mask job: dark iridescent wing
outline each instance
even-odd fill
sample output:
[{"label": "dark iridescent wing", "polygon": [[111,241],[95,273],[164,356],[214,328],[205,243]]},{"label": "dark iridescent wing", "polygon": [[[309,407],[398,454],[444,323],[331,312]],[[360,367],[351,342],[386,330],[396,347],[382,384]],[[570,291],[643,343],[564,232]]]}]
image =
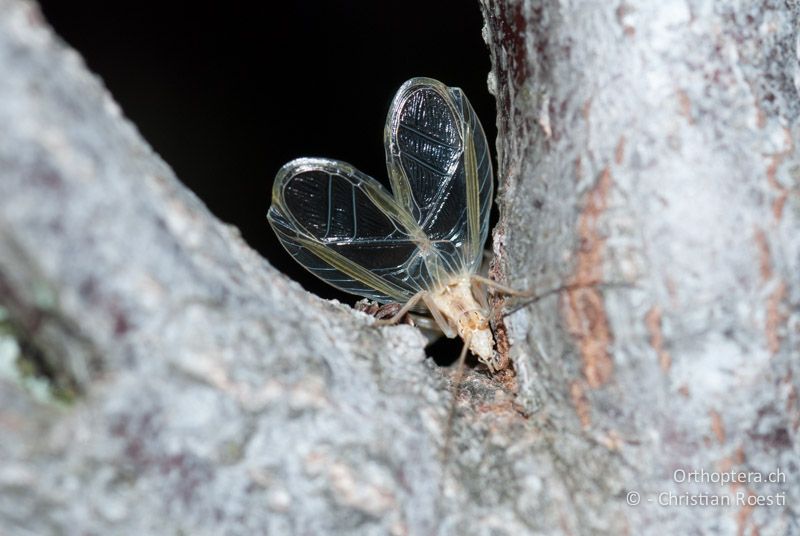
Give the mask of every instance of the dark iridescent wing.
[{"label": "dark iridescent wing", "polygon": [[414,78],[405,83],[396,94],[389,112],[384,136],[388,168],[393,192],[397,202],[409,212],[438,252],[440,268],[446,273],[475,272],[481,261],[483,247],[488,231],[493,185],[493,175],[486,137],[473,109],[459,88],[450,88],[435,80],[427,78]]},{"label": "dark iridescent wing", "polygon": [[269,221],[283,245],[296,260],[315,275],[343,291],[383,302],[395,301],[405,302],[425,286],[427,271],[420,245],[428,242],[413,219],[377,181],[343,162],[320,158],[301,158],[286,164],[279,172],[274,182],[272,204],[268,213]]}]

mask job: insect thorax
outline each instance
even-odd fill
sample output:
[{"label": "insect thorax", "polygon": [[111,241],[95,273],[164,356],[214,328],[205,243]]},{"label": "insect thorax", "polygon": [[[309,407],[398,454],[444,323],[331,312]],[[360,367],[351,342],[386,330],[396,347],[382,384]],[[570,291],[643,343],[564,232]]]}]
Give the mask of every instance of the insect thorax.
[{"label": "insect thorax", "polygon": [[448,284],[430,294],[431,299],[448,323],[464,341],[469,340],[470,350],[484,363],[491,368],[494,362],[494,341],[485,312],[474,297],[472,293],[469,277],[465,275],[454,279]]}]

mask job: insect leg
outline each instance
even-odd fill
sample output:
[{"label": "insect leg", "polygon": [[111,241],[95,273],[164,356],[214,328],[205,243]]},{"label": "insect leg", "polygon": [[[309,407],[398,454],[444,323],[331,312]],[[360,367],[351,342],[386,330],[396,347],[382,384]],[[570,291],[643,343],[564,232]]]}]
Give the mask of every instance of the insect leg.
[{"label": "insect leg", "polygon": [[454,325],[446,320],[442,313],[436,305],[434,301],[430,299],[427,293],[422,296],[422,299],[429,310],[435,322],[441,329],[447,338],[454,338],[457,333]]},{"label": "insect leg", "polygon": [[420,299],[423,299],[427,292],[423,290],[413,295],[397,313],[388,319],[379,319],[375,321],[375,325],[381,326],[384,325],[391,325],[395,324],[418,303]]},{"label": "insect leg", "polygon": [[502,293],[512,296],[519,296],[528,297],[532,295],[530,291],[523,291],[517,290],[485,277],[473,273],[470,277],[470,281],[474,284],[478,284],[486,286],[488,288],[492,288]]},{"label": "insect leg", "polygon": [[443,334],[442,328],[439,325],[434,319],[430,317],[413,314],[409,314],[413,321],[414,325],[415,325],[423,329],[436,332],[438,334]]},{"label": "insect leg", "polygon": [[475,279],[470,278],[471,290],[472,295],[478,300],[479,304],[484,311],[489,311],[490,307],[488,301],[488,297],[486,292],[482,292],[482,286],[481,282]]}]

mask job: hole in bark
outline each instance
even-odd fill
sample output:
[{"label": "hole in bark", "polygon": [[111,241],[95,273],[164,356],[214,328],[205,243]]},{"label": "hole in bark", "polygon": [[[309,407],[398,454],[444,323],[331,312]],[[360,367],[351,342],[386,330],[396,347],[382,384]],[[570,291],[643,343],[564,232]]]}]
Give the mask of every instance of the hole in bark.
[{"label": "hole in bark", "polygon": [[[453,365],[457,360],[462,349],[463,343],[462,339],[458,337],[451,339],[445,337],[441,337],[427,346],[426,351],[427,355],[431,357],[438,366],[447,367]],[[472,354],[468,353],[466,360],[466,365],[470,367],[474,366],[476,361]]]},{"label": "hole in bark", "polygon": [[454,363],[458,357],[463,343],[460,338],[449,339],[445,337],[441,337],[426,347],[426,352],[434,361],[439,366],[448,366]]}]

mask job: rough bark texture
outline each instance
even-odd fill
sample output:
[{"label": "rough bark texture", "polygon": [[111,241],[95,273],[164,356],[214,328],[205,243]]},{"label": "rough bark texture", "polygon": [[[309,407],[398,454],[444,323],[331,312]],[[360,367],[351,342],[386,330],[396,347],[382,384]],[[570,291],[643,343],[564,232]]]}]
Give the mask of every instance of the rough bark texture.
[{"label": "rough bark texture", "polygon": [[[549,495],[557,487],[570,501],[560,505],[565,533],[647,533],[799,534],[800,469],[798,461],[800,322],[800,156],[796,142],[799,131],[798,2],[625,1],[613,2],[497,2],[484,5],[494,68],[489,80],[498,98],[502,224],[495,231],[496,272],[513,284],[544,290],[561,285],[602,281],[608,285],[561,292],[505,319],[520,387],[519,401],[551,427],[551,461],[559,477],[543,486]],[[786,506],[663,507],[661,494],[785,494]],[[770,472],[781,469],[785,483],[677,483],[674,470]],[[642,503],[634,508],[625,503],[628,492],[638,491]],[[553,509],[538,512],[540,517],[558,517]]]},{"label": "rough bark texture", "polygon": [[[26,356],[68,400],[46,397],[6,370],[0,381],[0,533],[19,534],[402,534],[787,533],[796,532],[800,476],[797,463],[799,314],[800,220],[795,35],[797,13],[793,4],[648,2],[580,4],[499,2],[484,6],[494,67],[490,82],[498,97],[502,218],[495,235],[496,273],[518,286],[546,289],[567,283],[587,284],[522,309],[505,320],[517,376],[469,373],[461,389],[449,456],[443,461],[450,376],[424,358],[423,337],[411,326],[376,329],[367,316],[309,295],[250,251],[234,230],[217,222],[144,142],[75,53],[53,37],[34,5],[18,0],[0,0],[0,299]],[[786,507],[662,507],[646,501],[660,491],[702,491],[713,493],[786,493]],[[693,485],[673,482],[673,469],[785,471],[781,484]],[[626,506],[626,493],[640,491],[642,505]]]},{"label": "rough bark texture", "polygon": [[[235,230],[219,223],[146,145],[78,55],[53,36],[33,3],[0,0],[0,257],[0,298],[17,336],[62,396],[54,400],[5,370],[0,385],[0,534],[427,534],[468,529],[477,515],[498,516],[496,523],[514,529],[522,526],[513,510],[513,488],[504,482],[512,464],[506,453],[523,424],[500,377],[474,376],[467,381],[470,405],[455,426],[452,460],[444,468],[441,460],[450,396],[446,374],[425,357],[423,336],[410,326],[375,329],[366,315],[312,296],[277,272],[242,242]],[[536,474],[532,454],[517,455],[530,474]]]}]

